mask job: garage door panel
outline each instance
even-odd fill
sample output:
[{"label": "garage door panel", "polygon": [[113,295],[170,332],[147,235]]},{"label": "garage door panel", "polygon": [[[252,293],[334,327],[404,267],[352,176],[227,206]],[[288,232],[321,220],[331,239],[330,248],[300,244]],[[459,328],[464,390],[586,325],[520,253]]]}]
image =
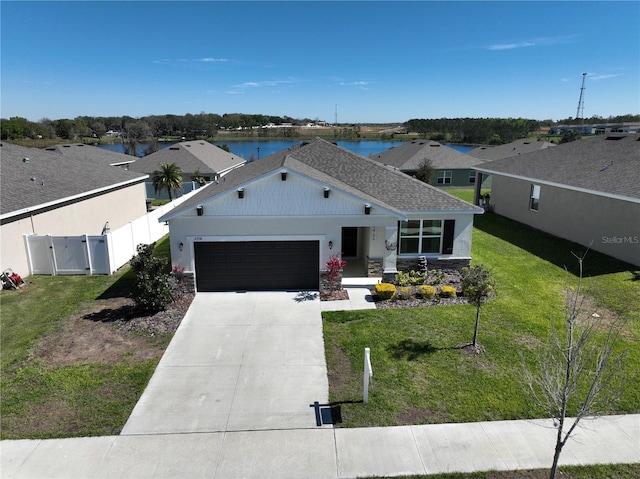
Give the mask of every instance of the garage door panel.
[{"label": "garage door panel", "polygon": [[319,285],[319,241],[279,241],[269,242],[259,241],[257,242],[198,242],[194,243],[197,287],[198,291],[270,290],[293,290],[308,289],[317,290]]}]

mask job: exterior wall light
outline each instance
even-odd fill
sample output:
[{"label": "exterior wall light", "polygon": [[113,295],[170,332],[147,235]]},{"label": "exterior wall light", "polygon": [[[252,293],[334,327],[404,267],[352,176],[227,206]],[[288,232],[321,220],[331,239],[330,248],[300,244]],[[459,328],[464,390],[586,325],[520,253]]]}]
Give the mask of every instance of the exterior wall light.
[{"label": "exterior wall light", "polygon": [[286,171],[282,171],[281,174],[281,179],[282,181],[286,181],[287,177],[287,173]]},{"label": "exterior wall light", "polygon": [[324,198],[329,198],[330,190],[329,188],[324,188]]},{"label": "exterior wall light", "polygon": [[197,216],[203,216],[203,206],[199,205],[201,206],[197,206],[196,210],[197,214]]},{"label": "exterior wall light", "polygon": [[183,242],[180,242],[178,246],[179,251],[183,251],[184,246]]},{"label": "exterior wall light", "polygon": [[245,189],[241,188],[237,190],[238,196],[239,199],[243,199],[244,197],[244,190]]},{"label": "exterior wall light", "polygon": [[329,241],[328,245],[330,250],[333,248],[333,242],[331,241]]},{"label": "exterior wall light", "polygon": [[367,203],[364,207],[364,211],[365,215],[369,215],[371,211],[371,206],[368,204]]}]

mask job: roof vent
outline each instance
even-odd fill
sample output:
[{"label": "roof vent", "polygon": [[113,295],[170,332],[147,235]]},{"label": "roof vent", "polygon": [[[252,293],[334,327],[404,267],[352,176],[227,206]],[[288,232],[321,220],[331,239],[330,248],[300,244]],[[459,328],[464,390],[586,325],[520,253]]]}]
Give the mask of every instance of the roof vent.
[{"label": "roof vent", "polygon": [[31,158],[25,157],[23,159],[24,164],[25,163],[29,163],[30,159]]},{"label": "roof vent", "polygon": [[524,144],[527,145],[531,143],[529,141],[525,141]]},{"label": "roof vent", "polygon": [[607,135],[606,140],[619,140],[625,137],[623,136],[608,136]]},{"label": "roof vent", "polygon": [[430,144],[430,147],[438,147],[442,146],[438,143],[433,143],[435,144]]},{"label": "roof vent", "polygon": [[189,144],[185,144],[186,147],[191,147],[191,145]]},{"label": "roof vent", "polygon": [[71,145],[62,145],[64,149],[65,148],[70,148]]},{"label": "roof vent", "polygon": [[179,150],[179,147],[169,147],[169,150]]}]

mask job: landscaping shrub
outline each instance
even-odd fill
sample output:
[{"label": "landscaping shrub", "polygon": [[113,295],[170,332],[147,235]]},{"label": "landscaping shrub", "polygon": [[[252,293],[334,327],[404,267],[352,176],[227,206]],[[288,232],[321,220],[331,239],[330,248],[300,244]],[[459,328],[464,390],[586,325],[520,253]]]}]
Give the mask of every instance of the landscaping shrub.
[{"label": "landscaping shrub", "polygon": [[412,288],[409,286],[403,286],[399,288],[398,293],[400,299],[410,299],[412,295]]},{"label": "landscaping shrub", "polygon": [[440,296],[443,297],[448,298],[455,297],[456,295],[456,288],[455,288],[451,286],[445,285],[441,287],[440,292]]},{"label": "landscaping shrub", "polygon": [[428,300],[434,298],[436,294],[436,289],[434,286],[428,285],[421,285],[419,288],[420,295],[421,295],[423,299]]},{"label": "landscaping shrub", "polygon": [[131,296],[137,308],[144,312],[154,313],[162,310],[175,299],[174,294],[169,275],[165,270],[165,263],[159,258],[153,256],[154,244],[147,245],[141,244],[137,246],[137,255],[131,259],[130,264],[135,274],[135,280],[131,289]]},{"label": "landscaping shrub", "polygon": [[375,292],[378,297],[382,300],[387,300],[392,298],[396,294],[396,289],[395,285],[388,283],[379,283],[375,285]]}]

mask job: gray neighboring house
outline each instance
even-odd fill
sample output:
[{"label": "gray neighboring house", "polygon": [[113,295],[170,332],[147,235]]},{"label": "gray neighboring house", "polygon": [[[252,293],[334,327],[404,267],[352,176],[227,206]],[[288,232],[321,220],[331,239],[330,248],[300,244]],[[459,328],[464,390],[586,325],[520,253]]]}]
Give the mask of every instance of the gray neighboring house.
[{"label": "gray neighboring house", "polygon": [[431,183],[435,186],[466,186],[475,185],[476,173],[473,167],[484,162],[434,141],[418,139],[389,149],[379,154],[373,155],[371,159],[398,169],[402,172],[414,176],[420,165],[425,159],[429,159],[435,171],[436,177]]},{"label": "gray neighboring house", "polygon": [[116,152],[90,145],[79,143],[74,144],[60,144],[44,148],[44,150],[58,153],[68,158],[72,158],[92,165],[115,166],[128,170],[132,164],[136,161],[137,157]]},{"label": "gray neighboring house", "polygon": [[507,144],[494,146],[480,146],[466,153],[471,156],[487,162],[515,156],[545,149],[557,146],[556,144],[542,141],[518,140]]},{"label": "gray neighboring house", "polygon": [[[243,158],[228,152],[204,140],[196,140],[177,143],[137,160],[131,167],[132,170],[147,174],[152,178],[154,171],[158,170],[161,164],[170,164],[174,163],[182,170],[184,184],[192,183],[192,176],[198,172],[206,182],[214,182],[232,170],[241,166],[246,162]],[[152,185],[147,190],[148,197],[166,198],[166,192],[155,193]]]},{"label": "gray neighboring house", "polygon": [[339,255],[349,263],[344,275],[394,278],[398,270],[416,269],[420,255],[427,257],[430,267],[458,268],[469,264],[474,214],[482,214],[482,209],[370,159],[358,155],[324,140],[317,138],[230,171],[216,183],[210,183],[158,221],[169,223],[172,264],[195,276],[195,286],[198,291],[300,289],[318,290],[321,271],[332,255]]},{"label": "gray neighboring house", "polygon": [[[640,267],[640,135],[627,135],[610,133],[487,163],[476,167],[481,177],[492,175],[491,206],[496,213],[551,234],[577,243],[623,261]],[[476,188],[476,201],[479,192]]]},{"label": "gray neighboring house", "polygon": [[93,163],[89,158],[68,157],[57,152],[2,143],[0,147],[0,270],[10,268],[24,276],[29,275],[24,235],[35,234],[42,235],[73,236],[85,234],[100,235],[108,222],[111,229],[117,229],[146,214],[146,199],[144,183],[148,176],[116,167]]}]

